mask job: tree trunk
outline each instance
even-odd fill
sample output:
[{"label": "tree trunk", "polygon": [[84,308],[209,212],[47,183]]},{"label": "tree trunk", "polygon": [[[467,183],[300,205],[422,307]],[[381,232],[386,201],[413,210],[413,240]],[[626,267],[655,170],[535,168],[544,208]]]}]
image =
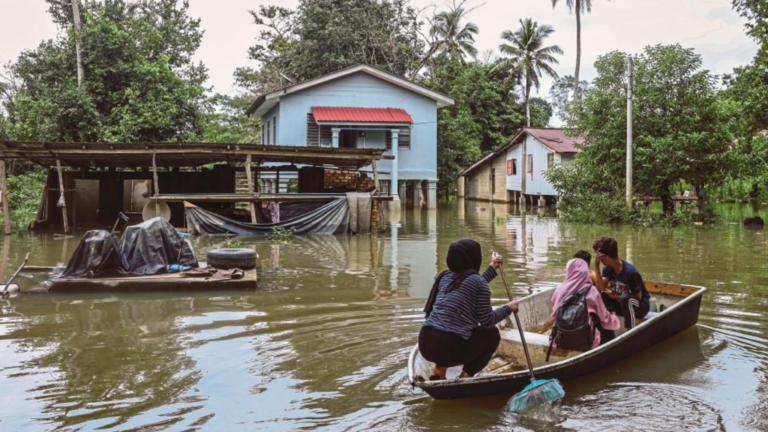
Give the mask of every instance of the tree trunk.
[{"label": "tree trunk", "polygon": [[579,77],[581,54],[581,24],[580,20],[581,12],[581,6],[582,0],[576,0],[575,9],[576,20],[577,28],[577,46],[576,63],[575,72],[574,99],[579,99],[580,95],[579,81]]},{"label": "tree trunk", "polygon": [[531,85],[529,80],[527,77],[526,80],[525,97],[526,119],[526,123],[527,127],[531,126],[530,103],[530,89]]},{"label": "tree trunk", "polygon": [[675,210],[675,206],[673,201],[669,182],[664,182],[661,186],[660,198],[661,198],[663,210],[664,215],[670,215],[674,214]]},{"label": "tree trunk", "polygon": [[79,8],[79,0],[71,0],[73,15],[75,35],[76,52],[77,72],[78,87],[80,87],[82,83],[84,76],[84,72],[82,63],[81,38],[81,28]]}]

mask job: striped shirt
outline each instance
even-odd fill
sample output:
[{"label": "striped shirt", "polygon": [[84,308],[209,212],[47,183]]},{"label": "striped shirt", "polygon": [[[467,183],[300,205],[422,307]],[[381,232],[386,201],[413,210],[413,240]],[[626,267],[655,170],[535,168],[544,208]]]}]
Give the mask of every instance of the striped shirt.
[{"label": "striped shirt", "polygon": [[490,265],[482,275],[474,274],[463,280],[459,287],[454,288],[450,293],[443,292],[453,280],[457,273],[448,271],[439,282],[439,291],[433,309],[424,324],[435,329],[456,334],[466,340],[470,339],[472,330],[477,327],[491,327],[501,321],[512,313],[511,309],[506,304],[494,310],[491,305],[489,282],[496,276],[496,272]]}]

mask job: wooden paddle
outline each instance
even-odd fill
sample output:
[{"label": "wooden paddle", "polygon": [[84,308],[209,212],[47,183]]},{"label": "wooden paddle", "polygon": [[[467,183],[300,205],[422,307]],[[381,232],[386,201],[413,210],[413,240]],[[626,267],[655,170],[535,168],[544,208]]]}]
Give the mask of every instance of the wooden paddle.
[{"label": "wooden paddle", "polygon": [[27,253],[23,262],[19,268],[17,270],[7,282],[3,290],[2,294],[0,294],[0,297],[4,298],[9,294],[8,290],[9,290],[11,285],[14,280],[25,266],[29,259],[30,253]]},{"label": "wooden paddle", "polygon": [[[510,399],[505,408],[507,411],[519,413],[535,406],[553,402],[562,398],[566,395],[559,381],[555,379],[547,380],[536,380],[533,367],[525,337],[523,328],[519,319],[518,312],[514,312],[515,320],[520,333],[521,340],[526,358],[529,371],[531,378],[531,383],[520,392]],[[509,299],[511,302],[513,298],[501,264],[499,262],[499,271]]]}]

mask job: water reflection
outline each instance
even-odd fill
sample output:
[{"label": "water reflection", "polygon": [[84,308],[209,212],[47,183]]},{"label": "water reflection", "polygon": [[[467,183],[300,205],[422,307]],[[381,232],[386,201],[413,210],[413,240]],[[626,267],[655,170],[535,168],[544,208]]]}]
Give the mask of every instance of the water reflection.
[{"label": "water reflection", "polygon": [[[28,431],[49,430],[380,430],[601,430],[622,428],[700,430],[766,430],[768,343],[766,329],[768,239],[764,232],[744,230],[737,221],[718,228],[668,230],[564,224],[550,211],[535,209],[522,212],[514,206],[457,202],[452,208],[404,210],[398,223],[384,233],[366,236],[307,236],[276,244],[259,237],[238,239],[259,253],[259,290],[255,292],[210,292],[191,295],[167,293],[144,294],[23,296],[0,303],[0,405],[4,407],[0,430]],[[562,412],[566,419],[557,425],[535,425],[504,415],[502,409],[510,395],[455,401],[434,401],[407,385],[405,361],[424,317],[420,309],[438,271],[445,268],[444,258],[451,241],[468,236],[481,242],[486,261],[494,249],[505,255],[507,275],[516,296],[538,291],[562,279],[566,262],[577,249],[589,249],[595,238],[610,234],[619,240],[620,254],[636,264],[646,278],[707,285],[699,326],[598,373],[567,382]],[[68,240],[45,235],[23,236],[2,243],[6,276],[30,250],[33,266],[65,263],[81,233]],[[198,255],[225,244],[221,238],[193,238]],[[723,207],[723,215],[733,221],[754,210]],[[491,286],[496,305],[507,296],[497,280]],[[625,400],[633,400],[643,416],[627,417]],[[46,275],[37,275],[35,280],[21,279],[22,289]]]}]

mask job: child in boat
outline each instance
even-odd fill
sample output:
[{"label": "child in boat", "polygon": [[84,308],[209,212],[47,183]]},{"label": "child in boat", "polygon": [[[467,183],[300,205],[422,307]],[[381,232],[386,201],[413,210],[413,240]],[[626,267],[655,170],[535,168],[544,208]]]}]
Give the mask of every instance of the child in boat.
[{"label": "child in boat", "polygon": [[594,332],[592,348],[599,346],[601,341],[606,342],[612,339],[614,335],[613,330],[620,329],[620,322],[617,316],[607,310],[601,298],[601,294],[591,281],[588,262],[582,258],[573,258],[567,263],[565,280],[555,290],[552,297],[553,306],[552,319],[554,320],[561,302],[571,294],[590,286],[586,296],[587,307],[589,314],[589,323]]},{"label": "child in boat", "polygon": [[489,282],[497,275],[496,270],[502,262],[501,256],[495,254],[491,263],[482,275],[478,274],[482,260],[481,247],[477,242],[469,239],[463,239],[450,244],[446,261],[449,269],[441,273],[436,279],[424,310],[427,318],[419,334],[419,349],[422,356],[436,366],[430,379],[445,379],[448,367],[463,365],[462,378],[470,377],[481,371],[489,362],[497,348],[500,341],[500,334],[496,324],[518,309],[516,302],[512,301],[494,310],[491,306]]},{"label": "child in boat", "polygon": [[[582,259],[587,263],[588,267],[591,265],[591,260],[592,256],[591,255],[588,251],[583,250],[579,250],[578,252],[574,254],[573,258],[578,258]],[[596,285],[596,278],[597,280],[596,273],[592,270],[590,270],[590,274],[593,285]]]},{"label": "child in boat", "polygon": [[[618,245],[616,240],[610,237],[602,237],[595,242],[593,246],[594,251],[597,252],[595,266],[596,273],[601,275],[596,285],[601,292],[603,300],[607,308],[623,316],[625,321],[625,328],[629,330],[635,326],[637,318],[644,318],[650,310],[650,296],[646,288],[642,277],[636,268],[630,263],[618,257]],[[601,273],[600,263],[605,265]]]}]

